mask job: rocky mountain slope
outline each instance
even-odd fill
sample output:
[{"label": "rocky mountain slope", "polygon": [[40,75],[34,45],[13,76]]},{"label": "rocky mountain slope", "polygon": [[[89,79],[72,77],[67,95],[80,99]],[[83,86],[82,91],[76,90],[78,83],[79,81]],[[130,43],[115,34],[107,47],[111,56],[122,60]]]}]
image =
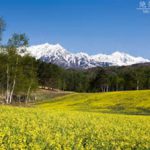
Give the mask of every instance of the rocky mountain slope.
[{"label": "rocky mountain slope", "polygon": [[93,55],[89,55],[85,53],[80,52],[75,54],[68,51],[59,44],[51,45],[53,44],[45,43],[47,44],[43,44],[29,47],[24,51],[22,47],[20,50],[20,54],[21,52],[23,56],[25,53],[29,53],[29,54],[37,59],[41,59],[43,61],[50,63],[56,64],[63,67],[68,68],[80,68],[85,69],[100,66],[125,66],[134,64],[150,62],[150,60],[142,58],[143,57],[134,57],[128,54],[121,52],[118,51],[113,53],[110,55],[101,54]]}]

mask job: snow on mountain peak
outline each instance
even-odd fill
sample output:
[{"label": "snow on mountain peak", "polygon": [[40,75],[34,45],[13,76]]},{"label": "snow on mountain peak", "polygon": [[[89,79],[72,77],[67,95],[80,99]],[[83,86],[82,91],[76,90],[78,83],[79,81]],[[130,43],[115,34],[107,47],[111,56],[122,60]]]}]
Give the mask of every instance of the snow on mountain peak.
[{"label": "snow on mountain peak", "polygon": [[117,63],[117,65],[121,66],[126,65],[130,65],[140,63],[150,62],[150,60],[142,58],[143,57],[134,57],[126,53],[117,51],[111,54],[112,58],[114,58],[116,63]]},{"label": "snow on mountain peak", "polygon": [[67,51],[59,44],[54,44],[44,43],[46,44],[35,45],[28,48],[30,49],[34,49],[36,51],[40,50],[41,52],[41,48],[43,51],[58,51],[62,50],[63,51]]},{"label": "snow on mountain peak", "polygon": [[88,57],[86,58],[90,57],[87,53],[81,52],[74,54],[79,57]]},{"label": "snow on mountain peak", "polygon": [[128,55],[126,53],[119,51],[115,51],[117,52],[114,52],[110,55],[115,56],[121,56]]},{"label": "snow on mountain peak", "polygon": [[66,68],[83,68],[83,69],[100,66],[123,66],[135,64],[140,63],[150,62],[150,60],[142,58],[143,57],[134,57],[126,53],[118,51],[115,52],[110,55],[103,54],[91,55],[91,56],[87,54],[82,52],[78,53],[75,54],[68,51],[59,44],[52,44],[46,43],[44,44],[36,45],[26,48],[26,53],[28,53],[37,59],[40,59],[47,62],[53,63]]}]

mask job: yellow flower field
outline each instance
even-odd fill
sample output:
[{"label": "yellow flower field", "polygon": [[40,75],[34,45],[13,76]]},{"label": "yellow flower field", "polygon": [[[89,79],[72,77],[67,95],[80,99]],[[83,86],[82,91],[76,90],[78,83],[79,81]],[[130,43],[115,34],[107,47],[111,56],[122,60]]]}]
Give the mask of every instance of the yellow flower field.
[{"label": "yellow flower field", "polygon": [[31,108],[0,107],[0,150],[19,149],[31,149],[37,150],[52,149],[56,150],[63,149],[69,150],[70,149],[74,149],[78,150],[83,149],[117,149],[115,150],[124,149],[137,149],[142,150],[150,149],[150,118],[145,116],[129,116],[125,115],[105,114],[91,113],[87,112],[65,111],[59,111],[43,110]]},{"label": "yellow flower field", "polygon": [[[150,116],[117,114],[104,113],[98,112],[89,112],[83,109],[79,110],[63,109],[60,108],[61,98],[58,98],[59,104],[58,108],[55,104],[55,109],[53,104],[49,103],[49,108],[48,103],[42,104],[32,108],[26,108],[7,106],[0,106],[0,150],[65,150],[117,150],[150,150]],[[66,103],[63,100],[62,104]],[[67,98],[68,103],[70,105]]]}]

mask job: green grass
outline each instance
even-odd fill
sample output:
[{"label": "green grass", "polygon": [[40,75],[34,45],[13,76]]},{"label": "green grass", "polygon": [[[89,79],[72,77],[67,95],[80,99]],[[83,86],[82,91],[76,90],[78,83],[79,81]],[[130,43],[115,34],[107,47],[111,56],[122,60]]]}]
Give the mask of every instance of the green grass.
[{"label": "green grass", "polygon": [[62,91],[55,91],[42,89],[38,89],[37,91],[32,94],[32,96],[36,96],[36,102],[41,103],[43,103],[45,101],[50,100],[56,97],[60,97],[61,96],[70,94],[72,92]]},{"label": "green grass", "polygon": [[[138,150],[150,150],[150,116],[138,115],[134,115],[135,113],[140,114],[149,114],[150,98],[150,91],[133,91],[129,92],[123,92],[87,94],[73,94],[55,98],[48,101],[42,104],[39,103],[32,108],[27,108],[7,106],[0,106],[0,150],[70,150]],[[120,114],[117,113],[123,113],[132,114],[133,115]],[[110,112],[108,113],[101,113],[103,112]]]},{"label": "green grass", "polygon": [[77,93],[76,94],[72,94],[65,96],[57,98],[55,98],[52,100],[42,104],[38,105],[38,107],[41,107],[51,109],[61,109],[85,111],[98,112],[117,113],[136,114],[145,114],[149,115],[150,113],[150,91],[148,90],[144,91],[134,91],[120,92],[100,93],[92,94],[94,93],[88,93],[90,94],[85,93],[81,94]]}]

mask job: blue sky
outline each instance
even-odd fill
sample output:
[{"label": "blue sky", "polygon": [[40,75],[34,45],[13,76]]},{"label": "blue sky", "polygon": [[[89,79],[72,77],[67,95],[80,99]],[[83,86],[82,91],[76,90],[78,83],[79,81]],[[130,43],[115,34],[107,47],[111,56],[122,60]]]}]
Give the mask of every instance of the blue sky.
[{"label": "blue sky", "polygon": [[82,51],[91,54],[104,53],[109,54],[117,50],[126,52],[136,56],[142,56],[146,58],[150,58],[150,14],[145,14],[140,11],[136,9],[139,3],[139,0],[0,0],[0,16],[3,16],[7,23],[7,28],[4,34],[3,42],[7,43],[6,42],[10,35],[15,32],[20,33],[24,32],[29,36],[30,40],[30,45],[45,43],[47,42],[52,43],[60,43],[64,47],[69,50],[73,52],[77,52]]}]

